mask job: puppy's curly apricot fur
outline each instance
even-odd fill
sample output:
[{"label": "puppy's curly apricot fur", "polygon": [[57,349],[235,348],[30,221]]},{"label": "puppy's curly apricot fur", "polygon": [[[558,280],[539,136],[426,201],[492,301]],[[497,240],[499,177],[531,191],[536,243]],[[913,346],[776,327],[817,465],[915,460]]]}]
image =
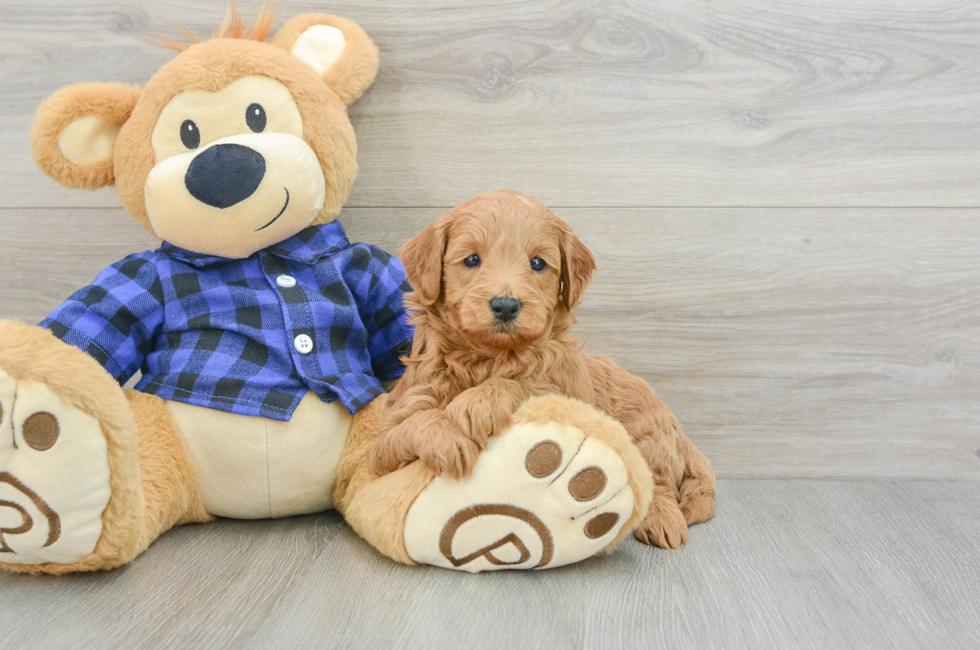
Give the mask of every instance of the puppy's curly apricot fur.
[{"label": "puppy's curly apricot fur", "polygon": [[[507,427],[512,413],[531,395],[562,394],[594,406],[621,422],[652,469],[655,485],[654,499],[636,535],[642,542],[670,549],[687,542],[687,525],[709,520],[715,512],[714,476],[708,460],[684,434],[676,418],[645,381],[617,367],[610,358],[587,355],[570,331],[575,321],[573,313],[596,267],[592,254],[563,221],[535,199],[511,190],[483,193],[448,212],[405,245],[401,254],[413,292],[405,300],[413,315],[416,333],[405,376],[392,392],[386,421],[371,458],[371,466],[381,475],[419,459],[432,470],[459,478],[469,474],[491,435]],[[496,298],[519,310],[502,318],[490,304]]]}]

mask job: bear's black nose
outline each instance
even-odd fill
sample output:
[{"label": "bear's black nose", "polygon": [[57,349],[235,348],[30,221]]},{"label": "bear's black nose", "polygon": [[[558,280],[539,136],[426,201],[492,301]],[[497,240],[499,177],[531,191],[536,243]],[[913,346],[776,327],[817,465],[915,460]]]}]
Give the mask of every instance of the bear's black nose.
[{"label": "bear's black nose", "polygon": [[228,208],[244,200],[253,194],[263,179],[265,171],[265,161],[262,155],[247,146],[229,143],[214,145],[199,153],[190,164],[185,176],[185,186],[192,196],[203,203],[218,208]]},{"label": "bear's black nose", "polygon": [[511,297],[502,297],[498,296],[491,299],[490,304],[491,311],[496,319],[502,322],[508,322],[516,318],[520,311],[522,305],[519,299]]}]

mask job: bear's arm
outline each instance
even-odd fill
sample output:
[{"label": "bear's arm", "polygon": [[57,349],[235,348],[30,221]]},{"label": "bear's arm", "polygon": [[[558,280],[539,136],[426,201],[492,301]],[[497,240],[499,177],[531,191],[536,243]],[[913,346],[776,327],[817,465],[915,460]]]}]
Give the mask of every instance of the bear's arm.
[{"label": "bear's arm", "polygon": [[375,376],[384,381],[400,378],[404,372],[404,365],[400,359],[410,353],[414,328],[409,324],[403,298],[405,293],[411,291],[406,279],[405,271],[400,261],[376,247],[363,244],[356,244],[367,249],[371,255],[366,271],[350,264],[345,271],[345,282],[353,293],[361,319],[367,330],[369,351]]},{"label": "bear's arm", "polygon": [[142,365],[147,354],[152,350],[154,334],[162,326],[164,314],[164,295],[153,252],[145,252],[131,255],[101,272],[91,285],[79,290],[47,316],[39,325],[50,330],[61,340],[84,351],[94,358],[121,384],[125,383]]}]

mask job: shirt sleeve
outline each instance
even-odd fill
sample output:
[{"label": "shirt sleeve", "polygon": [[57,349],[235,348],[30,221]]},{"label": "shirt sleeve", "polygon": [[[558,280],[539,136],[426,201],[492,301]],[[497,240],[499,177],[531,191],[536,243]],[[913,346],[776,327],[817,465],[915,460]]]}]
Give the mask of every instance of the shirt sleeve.
[{"label": "shirt sleeve", "polygon": [[[404,293],[411,291],[401,262],[378,248],[367,245],[357,245],[350,269],[361,277],[349,279],[349,286],[358,288],[353,291],[362,320],[367,330],[369,351],[375,376],[385,382],[402,376],[405,367],[400,358],[410,353],[414,329],[409,323],[403,300]],[[367,253],[371,258],[366,261]]]},{"label": "shirt sleeve", "polygon": [[164,314],[164,299],[161,281],[151,251],[130,256],[106,269],[88,286],[78,291],[43,320],[41,326],[51,330],[58,338],[84,351],[94,358],[121,384],[125,383],[142,365],[147,354],[152,350],[154,333],[162,325]]}]

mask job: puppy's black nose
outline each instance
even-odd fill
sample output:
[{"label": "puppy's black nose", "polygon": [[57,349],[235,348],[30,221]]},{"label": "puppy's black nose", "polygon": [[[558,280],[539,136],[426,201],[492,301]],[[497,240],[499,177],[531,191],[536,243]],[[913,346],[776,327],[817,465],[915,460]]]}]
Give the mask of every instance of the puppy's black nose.
[{"label": "puppy's black nose", "polygon": [[522,305],[519,299],[511,297],[502,297],[498,296],[491,299],[490,304],[491,311],[496,319],[502,322],[507,322],[516,318],[521,310]]},{"label": "puppy's black nose", "polygon": [[192,196],[203,203],[218,208],[228,208],[250,197],[255,191],[263,179],[266,167],[264,157],[252,148],[237,144],[229,143],[211,146],[195,156],[185,175],[185,186]]}]

